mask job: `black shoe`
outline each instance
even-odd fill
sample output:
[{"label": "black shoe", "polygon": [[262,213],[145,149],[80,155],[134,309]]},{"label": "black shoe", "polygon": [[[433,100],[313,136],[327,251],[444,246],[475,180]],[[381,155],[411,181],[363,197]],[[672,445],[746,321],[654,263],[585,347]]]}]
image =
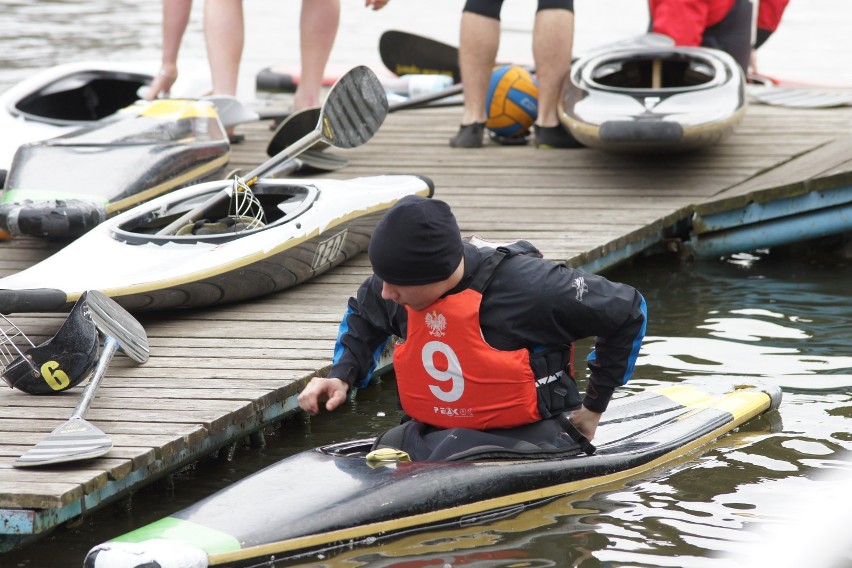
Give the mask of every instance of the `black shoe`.
[{"label": "black shoe", "polygon": [[483,146],[483,136],[485,128],[485,123],[474,123],[467,125],[461,125],[457,134],[451,138],[449,142],[451,147],[458,148],[479,148]]},{"label": "black shoe", "polygon": [[552,127],[543,127],[536,125],[534,127],[536,148],[544,149],[563,148],[581,148],[585,147],[580,143],[564,128],[560,125]]},{"label": "black shoe", "polygon": [[520,134],[517,134],[513,136],[505,136],[497,134],[489,130],[489,138],[494,142],[501,145],[516,146],[526,145],[528,142],[529,131],[525,131]]}]

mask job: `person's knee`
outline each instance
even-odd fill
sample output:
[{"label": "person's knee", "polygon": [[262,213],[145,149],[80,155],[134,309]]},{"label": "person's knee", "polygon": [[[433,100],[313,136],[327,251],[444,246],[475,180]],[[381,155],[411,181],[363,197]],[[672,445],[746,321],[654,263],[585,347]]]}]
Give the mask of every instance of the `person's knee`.
[{"label": "person's knee", "polygon": [[562,9],[574,12],[574,4],[573,0],[538,0],[538,5],[537,10],[538,12],[549,9]]},{"label": "person's knee", "polygon": [[473,13],[499,21],[503,2],[503,0],[466,0],[466,1],[463,11]]}]

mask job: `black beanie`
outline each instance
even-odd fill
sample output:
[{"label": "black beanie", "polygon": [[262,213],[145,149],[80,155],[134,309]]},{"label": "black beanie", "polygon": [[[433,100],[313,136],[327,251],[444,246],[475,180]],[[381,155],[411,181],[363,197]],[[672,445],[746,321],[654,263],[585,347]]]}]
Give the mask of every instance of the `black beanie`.
[{"label": "black beanie", "polygon": [[374,273],[387,283],[403,286],[428,284],[448,279],[460,264],[463,253],[463,245],[457,222],[448,205],[443,201],[411,195],[400,199],[378,223],[371,238],[368,251]]}]

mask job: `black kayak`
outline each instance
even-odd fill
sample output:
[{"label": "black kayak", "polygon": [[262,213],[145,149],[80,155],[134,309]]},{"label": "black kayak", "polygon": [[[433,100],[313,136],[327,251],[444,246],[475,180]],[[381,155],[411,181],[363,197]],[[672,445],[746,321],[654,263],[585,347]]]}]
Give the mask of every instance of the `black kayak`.
[{"label": "black kayak", "polygon": [[221,173],[229,161],[230,145],[216,107],[212,102],[186,99],[165,99],[152,101],[139,101],[107,117],[57,137],[21,145],[15,154],[0,197],[0,234],[57,239],[74,239],[85,233],[109,217],[178,188],[194,184]]},{"label": "black kayak", "polygon": [[613,400],[598,429],[594,456],[579,451],[529,459],[491,459],[474,461],[410,462],[397,455],[371,455],[374,438],[324,446],[286,458],[174,514],[94,547],[86,557],[85,568],[134,568],[173,565],[195,568],[210,566],[257,566],[268,562],[300,559],[305,561],[419,530],[465,526],[517,515],[526,508],[565,495],[660,468],[675,459],[694,452],[753,417],[779,406],[781,389],[774,385],[690,381]]}]

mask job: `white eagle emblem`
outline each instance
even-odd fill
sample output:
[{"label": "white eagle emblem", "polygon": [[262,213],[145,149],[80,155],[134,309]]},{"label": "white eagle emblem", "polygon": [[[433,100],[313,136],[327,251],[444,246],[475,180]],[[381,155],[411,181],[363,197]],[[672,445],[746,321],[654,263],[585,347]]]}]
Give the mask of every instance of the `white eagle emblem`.
[{"label": "white eagle emblem", "polygon": [[440,314],[435,311],[425,314],[425,323],[431,335],[435,337],[444,337],[447,325],[447,321],[444,315]]}]

